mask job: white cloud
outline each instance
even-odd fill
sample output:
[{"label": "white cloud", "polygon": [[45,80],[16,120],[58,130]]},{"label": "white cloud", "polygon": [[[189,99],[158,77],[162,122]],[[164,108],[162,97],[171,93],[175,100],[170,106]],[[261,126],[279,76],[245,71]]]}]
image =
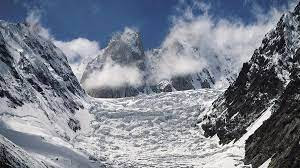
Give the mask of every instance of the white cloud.
[{"label": "white cloud", "polygon": [[98,54],[99,54],[100,48],[100,47],[97,41],[91,41],[87,39],[83,38],[78,38],[70,41],[54,41],[54,44],[58,47],[64,51],[64,52],[68,57],[69,58],[69,62],[73,63],[81,60],[86,57],[94,56]]},{"label": "white cloud", "polygon": [[138,68],[135,66],[122,66],[118,64],[116,64],[112,61],[110,60],[105,63],[104,68],[100,70],[102,71],[97,71],[91,74],[89,77],[83,84],[87,89],[93,89],[105,87],[113,88],[117,88],[127,86],[137,86],[141,85],[143,80],[143,76],[140,72]]},{"label": "white cloud", "polygon": [[55,40],[54,43],[57,47],[61,49],[67,57],[70,65],[74,73],[79,80],[80,80],[81,77],[83,73],[88,62],[93,58],[100,54],[100,47],[98,42],[96,41],[91,41],[87,39],[83,38],[79,38],[69,41],[59,41]]},{"label": "white cloud", "polygon": [[33,32],[37,33],[44,38],[49,39],[53,38],[51,37],[49,29],[45,28],[42,26],[40,20],[41,22],[41,11],[36,9],[37,10],[31,10],[28,14],[25,21],[28,25],[29,23],[29,27]]},{"label": "white cloud", "polygon": [[164,79],[170,79],[171,77],[178,76],[182,76],[190,74],[196,72],[200,71],[198,70],[204,68],[206,64],[205,59],[202,63],[199,59],[192,58],[194,57],[184,56],[178,56],[180,57],[174,56],[167,57],[169,58],[164,57],[159,64],[159,68],[156,75],[158,75],[158,79],[157,77],[156,80],[157,82]]},{"label": "white cloud", "polygon": [[[209,15],[210,5],[209,5],[197,0],[193,5],[187,7],[183,0],[177,10],[182,12],[182,16],[172,17],[173,25],[160,47],[164,51],[162,54],[163,62],[159,63],[158,72],[156,78],[160,79],[165,77],[166,75],[170,75],[167,78],[188,73],[198,72],[206,66],[223,66],[218,63],[214,63],[214,56],[217,55],[222,64],[226,58],[232,59],[232,63],[231,67],[236,69],[234,70],[238,72],[242,65],[242,63],[248,61],[256,48],[258,48],[265,34],[275,26],[282,14],[289,9],[283,8],[281,9],[273,8],[266,13],[263,13],[258,6],[253,5],[253,13],[256,18],[255,22],[250,24],[246,24],[236,19],[216,19]],[[202,15],[194,15],[195,8],[201,11]],[[194,48],[197,48],[198,52],[195,56]],[[178,44],[182,45],[182,47],[179,50],[178,48]],[[289,3],[292,4],[293,0]]]}]

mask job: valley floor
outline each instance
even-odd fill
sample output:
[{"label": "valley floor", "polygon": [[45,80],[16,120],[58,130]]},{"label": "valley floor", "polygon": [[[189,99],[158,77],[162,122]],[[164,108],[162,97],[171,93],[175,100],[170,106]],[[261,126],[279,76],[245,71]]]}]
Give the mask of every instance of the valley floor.
[{"label": "valley floor", "polygon": [[[64,140],[56,134],[57,128],[53,128],[48,121],[37,115],[44,113],[35,108],[31,108],[31,116],[27,116],[24,112],[30,110],[30,105],[20,107],[16,109],[7,108],[0,116],[0,134],[19,146],[32,156],[46,164],[56,167],[70,167],[74,168],[89,167],[93,168],[104,167],[122,168],[133,167],[139,167],[146,168],[150,167],[161,168],[220,168],[243,167],[244,147],[244,142],[233,143],[223,146],[219,145],[217,137],[208,138],[204,137],[203,132],[200,125],[201,117],[210,111],[211,103],[224,91],[205,89],[148,95],[141,95],[136,97],[116,99],[95,99],[91,98],[91,104],[85,104],[86,108],[76,112],[76,118],[80,119],[81,129],[79,132],[66,132],[70,137],[70,141]],[[3,103],[2,107],[6,107]]]},{"label": "valley floor", "polygon": [[231,144],[223,146],[219,145],[217,137],[209,138],[204,137],[200,127],[198,118],[207,113],[211,104],[223,91],[207,90],[206,89],[148,95],[143,95],[131,98],[113,99],[95,99],[89,113],[95,114],[96,119],[91,121],[92,128],[88,132],[83,132],[74,139],[74,146],[79,149],[83,150],[99,158],[109,167],[194,167],[217,168],[222,167],[226,168],[243,166],[244,148],[243,143],[237,144]]}]

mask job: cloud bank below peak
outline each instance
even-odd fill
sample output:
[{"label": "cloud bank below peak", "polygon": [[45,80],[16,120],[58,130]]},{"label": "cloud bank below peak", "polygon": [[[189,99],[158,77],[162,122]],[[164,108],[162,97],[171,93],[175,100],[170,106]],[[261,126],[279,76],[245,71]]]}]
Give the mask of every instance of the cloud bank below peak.
[{"label": "cloud bank below peak", "polygon": [[143,84],[143,76],[139,69],[136,66],[124,65],[117,64],[112,61],[107,61],[101,71],[96,71],[89,75],[87,79],[83,84],[87,90],[88,89],[109,88],[121,88],[127,86],[132,86],[137,87]]}]

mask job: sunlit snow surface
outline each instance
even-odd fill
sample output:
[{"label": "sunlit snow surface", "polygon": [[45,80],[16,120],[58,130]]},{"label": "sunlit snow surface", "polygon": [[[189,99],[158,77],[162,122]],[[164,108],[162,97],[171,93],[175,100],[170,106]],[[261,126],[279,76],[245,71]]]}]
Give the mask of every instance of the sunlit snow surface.
[{"label": "sunlit snow surface", "polygon": [[222,93],[222,91],[208,90],[198,90],[179,92],[165,93],[150,95],[143,95],[131,98],[113,99],[95,99],[89,112],[95,115],[96,120],[90,120],[92,129],[83,131],[73,140],[74,147],[91,154],[102,161],[110,167],[204,167],[217,168],[222,167],[226,168],[235,167],[242,167],[242,160],[244,156],[244,144],[237,145],[232,143],[224,146],[218,145],[218,137],[209,138],[205,138],[197,120],[208,111],[213,100]]},{"label": "sunlit snow surface", "polygon": [[[224,91],[204,89],[196,90],[148,95],[141,95],[137,97],[114,99],[96,99],[90,98],[92,103],[84,103],[85,109],[76,112],[75,117],[80,120],[81,130],[77,132],[66,132],[70,137],[70,142],[59,136],[56,128],[43,116],[43,112],[34,106],[29,104],[23,106],[16,109],[9,108],[5,103],[0,105],[0,107],[7,107],[6,112],[0,115],[0,134],[4,136],[36,159],[51,166],[64,168],[69,167],[75,168],[88,167],[92,168],[107,167],[120,168],[137,167],[149,168],[147,167],[170,168],[223,168],[244,167],[242,160],[244,157],[244,141],[233,142],[224,146],[219,145],[219,141],[217,136],[210,138],[204,137],[201,127],[201,118],[206,114],[210,112],[211,104]],[[249,135],[271,114],[268,110],[263,117],[253,124],[253,128],[249,128]]]}]

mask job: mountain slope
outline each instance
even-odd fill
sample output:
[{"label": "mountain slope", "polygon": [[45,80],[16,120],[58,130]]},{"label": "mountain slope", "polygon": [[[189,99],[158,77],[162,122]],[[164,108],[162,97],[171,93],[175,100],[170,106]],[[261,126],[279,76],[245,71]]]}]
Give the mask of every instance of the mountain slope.
[{"label": "mountain slope", "polygon": [[244,64],[242,69],[236,81],[226,90],[224,94],[213,103],[212,112],[208,115],[203,123],[202,127],[205,131],[206,136],[212,136],[217,134],[222,144],[228,143],[234,140],[236,141],[244,135],[249,134],[249,129],[253,124],[267,113],[271,112],[264,120],[261,127],[257,127],[253,135],[246,139],[246,163],[253,164],[253,167],[258,167],[272,157],[270,167],[299,167],[299,143],[298,102],[299,76],[300,22],[300,5],[299,3],[293,12],[289,12],[283,15],[275,28],[268,33],[263,40],[261,46],[254,53],[250,61]]},{"label": "mountain slope", "polygon": [[[82,99],[85,94],[69,66],[65,56],[62,52],[49,41],[45,40],[37,35],[30,31],[29,26],[22,24],[14,24],[1,21],[0,24],[0,65],[1,67],[0,82],[1,87],[0,94],[2,104],[9,104],[7,106],[16,108],[23,105],[32,103],[47,111],[46,114],[49,119],[59,120],[59,115],[62,115],[64,119],[69,118],[71,123],[73,113],[84,106],[77,100]],[[6,112],[4,106],[0,112]],[[64,125],[60,125],[57,127],[64,127]],[[44,109],[44,108],[51,109],[48,111]],[[14,114],[17,115],[25,115],[23,114]]]},{"label": "mountain slope", "polygon": [[15,167],[24,168],[34,167],[37,168],[44,168],[49,167],[44,163],[40,162],[35,159],[22,149],[14,144],[10,141],[1,135],[0,136],[0,167],[7,168],[17,168]]},{"label": "mountain slope", "polygon": [[240,138],[242,134],[246,132],[246,128],[261,115],[264,110],[267,109],[272,102],[280,97],[289,81],[291,72],[294,65],[294,57],[299,48],[299,42],[300,36],[298,28],[299,23],[298,16],[298,11],[296,10],[295,12],[286,14],[282,16],[275,29],[268,33],[262,42],[260,48],[255,51],[250,61],[244,64],[242,69],[236,81],[226,91],[223,96],[218,99],[214,104],[214,111],[213,115],[218,117],[210,121],[202,127],[207,131],[208,135],[218,134],[222,141],[222,143],[226,143],[234,139]]},{"label": "mountain slope", "polygon": [[[17,164],[21,167],[28,167],[27,163],[35,163],[31,167],[44,166],[37,163],[31,158],[35,158],[39,162],[43,162],[52,167],[92,167],[93,166],[87,156],[73,149],[70,141],[85,124],[81,117],[77,116],[82,113],[84,117],[89,115],[86,109],[88,100],[86,95],[69,66],[66,56],[49,40],[43,38],[31,29],[31,25],[18,23],[17,24],[0,21],[0,108],[0,134],[9,139],[11,143],[2,138],[4,146],[2,150],[6,156],[12,155],[10,162],[4,160],[8,158],[3,157],[1,161],[10,164]],[[12,142],[22,148],[11,151]]]},{"label": "mountain slope", "polygon": [[247,163],[252,163],[256,168],[269,158],[273,158],[271,160],[270,167],[279,168],[293,168],[300,167],[299,151],[300,147],[299,143],[300,141],[300,136],[299,138],[300,130],[299,112],[300,106],[299,107],[300,99],[299,100],[300,93],[300,71],[299,67],[300,55],[299,52],[296,56],[295,64],[298,66],[293,71],[292,78],[288,85],[286,89],[280,98],[277,104],[277,109],[269,119],[247,140],[246,145],[246,153],[245,158]]}]

